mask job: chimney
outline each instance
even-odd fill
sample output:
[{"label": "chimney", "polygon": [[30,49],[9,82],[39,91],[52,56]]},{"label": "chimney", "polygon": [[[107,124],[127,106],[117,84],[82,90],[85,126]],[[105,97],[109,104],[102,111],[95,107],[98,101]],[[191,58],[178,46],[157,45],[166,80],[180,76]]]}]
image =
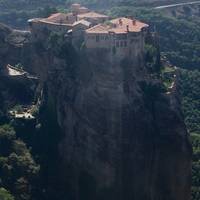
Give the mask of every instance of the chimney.
[{"label": "chimney", "polygon": [[133,26],[136,25],[136,20],[134,18],[132,21]]},{"label": "chimney", "polygon": [[125,26],[127,27],[127,32],[129,32],[129,25]]},{"label": "chimney", "polygon": [[123,24],[122,19],[119,19],[119,25],[122,26]]}]

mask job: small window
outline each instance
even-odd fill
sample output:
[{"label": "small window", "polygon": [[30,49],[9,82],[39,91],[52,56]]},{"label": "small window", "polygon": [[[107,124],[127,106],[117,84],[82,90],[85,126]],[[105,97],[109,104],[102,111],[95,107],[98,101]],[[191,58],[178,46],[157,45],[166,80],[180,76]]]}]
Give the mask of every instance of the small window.
[{"label": "small window", "polygon": [[119,47],[119,41],[116,42],[116,47]]},{"label": "small window", "polygon": [[124,41],[124,47],[127,47],[127,41]]},{"label": "small window", "polygon": [[123,47],[123,41],[120,42],[120,47]]},{"label": "small window", "polygon": [[112,53],[115,54],[116,54],[116,48],[114,46],[112,49]]},{"label": "small window", "polygon": [[96,42],[99,42],[100,40],[100,38],[98,34],[96,37]]}]

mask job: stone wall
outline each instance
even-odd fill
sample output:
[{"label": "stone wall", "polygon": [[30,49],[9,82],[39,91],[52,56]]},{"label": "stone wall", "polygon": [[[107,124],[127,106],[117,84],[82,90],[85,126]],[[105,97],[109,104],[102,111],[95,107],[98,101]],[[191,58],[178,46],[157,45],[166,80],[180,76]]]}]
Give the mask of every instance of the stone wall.
[{"label": "stone wall", "polygon": [[109,48],[111,47],[111,43],[112,39],[111,35],[107,34],[103,34],[93,33],[91,34],[85,34],[85,43],[87,48]]},{"label": "stone wall", "polygon": [[144,54],[144,50],[145,38],[144,34],[142,32],[140,33],[133,33],[117,35],[109,34],[102,34],[94,33],[86,34],[85,37],[85,44],[87,49],[108,49],[110,53],[110,56],[111,60],[119,62],[125,58],[130,58],[136,61],[139,59],[141,59]]},{"label": "stone wall", "polygon": [[39,21],[39,20],[37,21],[29,22],[29,24],[33,39],[37,40],[38,39],[42,39],[46,37],[50,32],[54,32],[67,34],[68,30],[69,30],[73,27],[71,25],[65,24],[48,23],[43,21]]},{"label": "stone wall", "polygon": [[72,43],[74,47],[80,47],[81,43],[82,44],[84,40],[85,30],[89,27],[85,25],[80,23],[80,24],[75,25],[77,26],[73,26],[72,31]]}]

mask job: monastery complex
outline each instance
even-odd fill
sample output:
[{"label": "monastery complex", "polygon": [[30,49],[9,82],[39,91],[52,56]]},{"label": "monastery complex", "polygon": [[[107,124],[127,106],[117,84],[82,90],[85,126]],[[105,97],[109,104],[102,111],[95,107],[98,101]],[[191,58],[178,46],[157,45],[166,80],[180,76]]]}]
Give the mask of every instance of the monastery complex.
[{"label": "monastery complex", "polygon": [[92,11],[85,7],[83,7],[79,4],[72,4],[70,13],[59,13],[53,14],[47,18],[40,18],[32,19],[28,21],[34,39],[38,39],[46,36],[50,32],[56,32],[65,34],[67,37],[71,38],[72,44],[76,47],[84,42],[86,48],[94,50],[95,49],[105,49],[107,50],[116,57],[122,59],[127,56],[132,57],[136,57],[144,52],[145,36],[149,26],[144,23],[132,18],[123,17],[112,19],[108,16]]}]

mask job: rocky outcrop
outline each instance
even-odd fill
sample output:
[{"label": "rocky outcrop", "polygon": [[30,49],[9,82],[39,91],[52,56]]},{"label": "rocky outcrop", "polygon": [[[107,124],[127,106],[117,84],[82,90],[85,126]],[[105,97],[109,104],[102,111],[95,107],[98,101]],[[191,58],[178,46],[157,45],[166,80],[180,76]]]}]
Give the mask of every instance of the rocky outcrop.
[{"label": "rocky outcrop", "polygon": [[50,107],[58,122],[63,133],[63,137],[58,146],[61,159],[60,164],[62,188],[68,192],[69,199],[82,200],[176,200],[190,200],[191,148],[177,97],[163,92],[161,85],[150,77],[143,66],[142,61],[135,65],[133,60],[126,60],[115,65],[106,60],[103,52],[95,52],[88,54],[84,51],[76,54],[69,45],[64,51],[62,59],[51,55],[46,51],[30,55],[31,68],[38,74],[45,86],[45,100]]},{"label": "rocky outcrop", "polygon": [[9,75],[3,73],[1,74],[0,72],[0,94],[1,110],[4,110],[6,114],[9,108],[10,109],[18,105],[32,105],[35,101],[36,103],[36,93],[39,83],[39,81],[34,77],[29,77],[25,75]]},{"label": "rocky outcrop", "polygon": [[79,76],[74,80],[69,80],[67,73],[61,83],[60,89],[56,95],[58,116],[60,125],[63,129],[65,136],[60,145],[60,149],[65,165],[73,169],[73,180],[76,199],[116,199],[123,200],[136,199],[140,200],[145,199],[150,199],[154,200],[159,199],[189,199],[190,194],[189,190],[190,186],[190,169],[191,149],[177,100],[155,90],[148,81],[144,71],[131,63],[127,63],[123,65],[114,66],[110,63],[102,63],[103,58],[97,57],[91,58],[87,65],[79,65]]},{"label": "rocky outcrop", "polygon": [[9,64],[13,64],[11,65],[17,64],[24,60],[24,59],[26,56],[27,51],[26,44],[27,46],[30,40],[30,32],[26,31],[24,31],[14,30],[6,26],[7,25],[0,24],[0,71],[5,65]]},{"label": "rocky outcrop", "polygon": [[32,104],[35,100],[35,92],[37,87],[39,83],[37,78],[31,76],[23,70],[18,70],[8,64],[13,64],[14,66],[18,64],[28,63],[26,54],[29,53],[28,49],[30,49],[30,34],[28,31],[24,31],[14,30],[7,26],[0,23],[0,82],[0,94],[1,110],[5,110],[5,113],[11,108],[17,105],[22,105],[20,104],[27,105]]}]

